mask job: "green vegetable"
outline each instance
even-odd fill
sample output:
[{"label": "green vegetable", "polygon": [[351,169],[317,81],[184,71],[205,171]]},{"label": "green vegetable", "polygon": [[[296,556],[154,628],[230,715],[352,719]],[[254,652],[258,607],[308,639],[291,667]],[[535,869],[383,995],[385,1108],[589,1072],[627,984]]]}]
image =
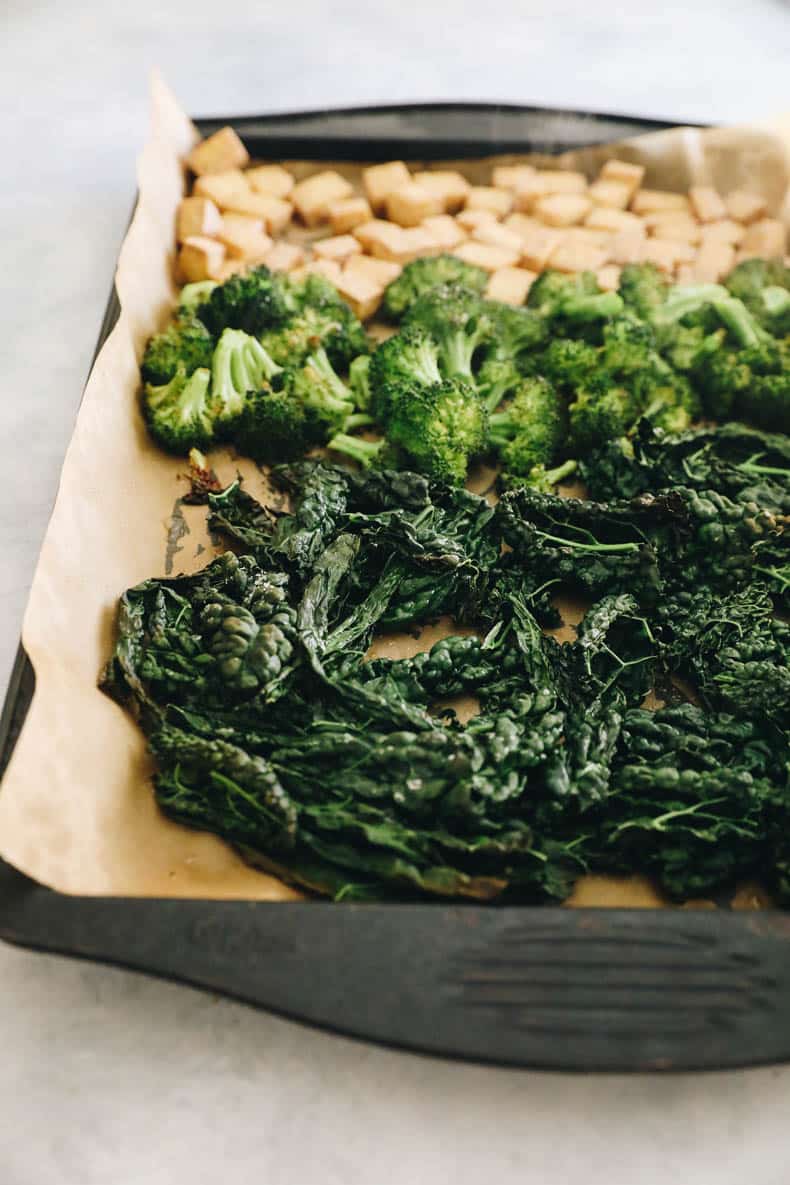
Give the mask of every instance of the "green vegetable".
[{"label": "green vegetable", "polygon": [[209,447],[213,440],[215,419],[213,397],[210,391],[212,374],[205,368],[198,368],[188,378],[184,369],[180,367],[169,381],[161,385],[146,384],[143,393],[143,409],[152,437],[167,451],[180,455],[187,455],[191,449]]},{"label": "green vegetable", "polygon": [[482,269],[466,263],[452,255],[441,254],[414,260],[406,265],[400,275],[388,285],[384,295],[383,308],[385,314],[393,320],[399,321],[419,297],[429,290],[448,283],[458,283],[471,292],[483,294],[488,277]]}]

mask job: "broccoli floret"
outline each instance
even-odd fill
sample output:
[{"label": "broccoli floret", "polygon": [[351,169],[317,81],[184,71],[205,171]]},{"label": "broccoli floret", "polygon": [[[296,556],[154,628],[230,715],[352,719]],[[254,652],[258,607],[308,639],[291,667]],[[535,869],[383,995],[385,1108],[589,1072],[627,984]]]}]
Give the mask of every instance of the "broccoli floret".
[{"label": "broccoli floret", "polygon": [[352,459],[366,469],[370,468],[397,467],[398,463],[398,457],[397,452],[390,443],[384,438],[375,441],[367,440],[345,433],[337,433],[328,443],[327,447]]},{"label": "broccoli floret", "polygon": [[349,368],[348,384],[356,407],[363,411],[367,411],[371,405],[370,369],[371,355],[363,354],[353,360]]},{"label": "broccoli floret", "polygon": [[234,426],[234,441],[239,451],[258,462],[272,463],[296,459],[321,441],[320,427],[316,419],[309,413],[302,400],[295,398],[289,386],[276,386],[278,379],[270,383],[266,382],[258,389],[247,393],[243,407]]},{"label": "broccoli floret", "polygon": [[737,403],[737,411],[740,416],[762,428],[786,433],[790,432],[790,370],[783,373],[767,375],[757,375],[747,389],[740,394]]},{"label": "broccoli floret", "polygon": [[599,321],[620,314],[623,309],[623,300],[617,293],[601,291],[593,274],[589,272],[568,275],[549,269],[541,274],[533,284],[528,295],[527,305],[547,319],[582,324]]},{"label": "broccoli floret", "polygon": [[502,411],[491,416],[489,422],[489,442],[497,452],[506,471],[514,475],[526,475],[536,466],[550,463],[564,439],[568,427],[563,405],[554,387],[545,378],[528,378],[523,380],[511,403]]},{"label": "broccoli floret", "polygon": [[185,285],[180,291],[178,303],[178,313],[200,315],[200,310],[218,285],[216,281],[204,280]]},{"label": "broccoli floret", "polygon": [[662,345],[662,353],[672,367],[677,371],[684,373],[692,373],[697,365],[700,364],[705,355],[720,348],[725,335],[725,331],[721,329],[711,334],[707,333],[703,327],[698,325],[694,326],[677,325]]},{"label": "broccoli floret", "polygon": [[368,374],[371,396],[371,405],[375,414],[382,422],[386,422],[392,405],[398,400],[403,389],[409,391],[414,384],[430,385],[441,381],[442,375],[439,369],[439,349],[433,338],[426,332],[418,328],[405,328],[381,344],[372,355]]},{"label": "broccoli floret", "polygon": [[483,449],[486,433],[486,413],[476,391],[468,384],[458,379],[448,379],[427,385],[415,383],[411,388],[403,388],[398,399],[392,402],[384,426],[390,440],[404,450],[414,468],[448,484],[461,484],[465,479],[469,458]]},{"label": "broccoli floret", "polygon": [[553,493],[555,486],[563,482],[574,474],[577,468],[577,460],[570,459],[552,469],[548,469],[542,464],[535,465],[527,474],[516,474],[505,471],[499,475],[499,484],[506,489],[510,489],[521,486],[525,486],[543,493]]},{"label": "broccoli floret", "polygon": [[238,329],[226,329],[222,334],[214,352],[212,363],[212,398],[217,410],[217,430],[227,433],[241,414],[247,394],[260,388],[266,380],[270,380],[282,370],[254,337]]},{"label": "broccoli floret", "polygon": [[332,364],[339,369],[345,369],[357,355],[366,354],[369,348],[367,336],[363,325],[339,295],[333,285],[322,276],[311,275],[302,280],[289,283],[288,298],[293,307],[293,312],[282,327],[270,330],[261,335],[262,344],[276,361],[282,365],[299,364],[318,348],[324,348]]},{"label": "broccoli floret", "polygon": [[243,274],[236,275],[213,289],[207,301],[201,305],[201,318],[212,332],[218,335],[226,328],[237,329],[256,336],[267,330],[282,326],[294,311],[293,301],[284,280],[262,265]]},{"label": "broccoli floret", "polygon": [[653,331],[647,323],[628,316],[616,317],[605,325],[602,332],[602,350],[601,359],[604,366],[621,374],[635,373],[655,363],[655,341]]},{"label": "broccoli floret", "polygon": [[211,374],[208,368],[200,367],[188,376],[182,367],[165,385],[146,384],[143,393],[143,409],[151,434],[166,451],[187,456],[192,448],[202,449],[211,445],[213,439],[214,417],[210,392]]},{"label": "broccoli floret", "polygon": [[660,270],[652,263],[626,265],[622,270],[618,291],[626,306],[643,320],[650,321],[655,312],[665,303],[669,289],[669,282]]},{"label": "broccoli floret", "polygon": [[726,280],[726,286],[732,295],[740,300],[765,329],[777,336],[783,336],[790,332],[790,269],[780,260],[751,259],[742,262],[735,267]]},{"label": "broccoli floret", "polygon": [[323,349],[319,349],[309,356],[301,367],[286,371],[286,385],[296,398],[301,401],[322,427],[323,442],[338,431],[346,420],[354,411],[353,399],[349,389],[337,374]]},{"label": "broccoli floret", "polygon": [[456,284],[446,284],[428,290],[411,305],[403,320],[403,327],[418,329],[429,335],[438,345],[440,369],[445,376],[458,377],[474,383],[473,359],[480,346],[493,340],[495,327],[488,302],[481,299],[478,294]]},{"label": "broccoli floret", "polygon": [[726,421],[732,417],[734,407],[742,392],[747,391],[752,381],[751,369],[742,360],[737,350],[721,348],[704,354],[696,361],[693,373],[695,381],[701,394],[705,413],[710,418],[721,421]]},{"label": "broccoli floret", "polygon": [[449,254],[441,254],[414,260],[406,265],[401,273],[386,289],[382,307],[386,316],[397,321],[401,319],[413,303],[427,291],[438,286],[450,283],[460,284],[469,291],[481,295],[486,287],[488,276],[484,270]]},{"label": "broccoli floret", "polygon": [[146,346],[141,365],[141,375],[144,381],[153,384],[165,384],[181,369],[188,375],[200,367],[210,367],[214,346],[214,339],[202,321],[190,314],[183,314],[175,318],[164,331],[152,337]]},{"label": "broccoli floret", "polygon": [[638,417],[642,409],[641,401],[635,391],[624,386],[614,385],[610,376],[603,371],[592,375],[584,387],[578,391],[576,398],[569,406],[570,441],[573,450],[582,453],[611,439],[625,434]]},{"label": "broccoli floret", "polygon": [[570,392],[583,385],[588,378],[600,366],[598,350],[588,343],[566,339],[554,339],[540,359],[539,371],[560,389]]},{"label": "broccoli floret", "polygon": [[354,408],[348,389],[335,372],[323,350],[317,350],[302,366],[277,369],[272,375],[264,375],[256,386],[247,391],[233,429],[233,439],[239,449],[257,461],[271,462],[296,458],[311,448],[323,444],[346,424]]}]

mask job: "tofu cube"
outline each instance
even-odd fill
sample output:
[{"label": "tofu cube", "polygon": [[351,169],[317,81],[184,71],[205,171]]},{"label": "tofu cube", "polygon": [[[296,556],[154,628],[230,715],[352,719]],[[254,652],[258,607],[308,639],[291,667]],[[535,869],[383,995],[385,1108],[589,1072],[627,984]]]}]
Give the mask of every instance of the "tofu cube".
[{"label": "tofu cube", "polygon": [[198,236],[215,236],[222,228],[222,217],[218,208],[210,199],[198,196],[191,196],[183,199],[179,204],[177,215],[177,241],[182,242],[189,237]]},{"label": "tofu cube", "polygon": [[262,262],[273,246],[272,239],[266,234],[263,221],[243,214],[227,212],[222,219],[222,226],[217,237],[225,244],[228,256],[252,262]]},{"label": "tofu cube", "polygon": [[492,273],[502,268],[515,266],[519,260],[519,251],[495,245],[481,243],[470,240],[456,247],[454,254],[468,263],[481,268],[487,272]]},{"label": "tofu cube", "polygon": [[565,170],[539,170],[536,175],[544,195],[563,194],[582,194],[586,192],[588,185],[586,176],[580,172]]},{"label": "tofu cube", "polygon": [[562,232],[547,227],[540,226],[522,235],[521,260],[529,269],[540,272],[550,265],[554,254],[563,242],[564,236]]},{"label": "tofu cube", "polygon": [[746,232],[744,225],[729,218],[724,219],[706,224],[701,227],[700,235],[702,243],[713,242],[721,242],[730,244],[738,247]]},{"label": "tofu cube", "polygon": [[232,127],[226,126],[202,141],[193,148],[186,158],[187,165],[198,176],[224,172],[231,169],[242,167],[248,163],[249,155],[244,145]]},{"label": "tofu cube", "polygon": [[411,259],[427,255],[435,255],[441,253],[441,248],[429,231],[421,225],[416,227],[406,228],[401,228],[401,241],[409,252]]},{"label": "tofu cube", "polygon": [[415,174],[414,180],[441,202],[442,211],[446,213],[453,213],[462,208],[471,187],[468,181],[458,171],[442,170],[422,171]]},{"label": "tofu cube", "polygon": [[295,180],[292,174],[280,165],[272,164],[249,167],[245,172],[245,177],[254,191],[281,198],[287,198],[293,190],[295,185]]},{"label": "tofu cube", "polygon": [[599,287],[604,291],[616,291],[619,286],[621,272],[621,268],[614,264],[608,264],[600,268],[596,273],[596,277]]},{"label": "tofu cube", "polygon": [[599,180],[619,182],[629,186],[631,197],[641,185],[645,174],[645,167],[616,159],[612,159],[606,162],[599,171]]},{"label": "tofu cube", "polygon": [[342,272],[340,264],[333,260],[325,259],[312,259],[306,264],[294,270],[291,274],[296,278],[302,278],[313,274],[320,275],[336,286],[340,279]]},{"label": "tofu cube", "polygon": [[510,165],[494,166],[491,181],[493,187],[516,191],[534,177],[537,171],[534,166],[523,164],[519,165]]},{"label": "tofu cube", "polygon": [[471,233],[479,226],[497,222],[497,217],[491,210],[485,209],[465,209],[456,215],[456,223],[465,230]]},{"label": "tofu cube", "polygon": [[383,211],[387,198],[392,191],[407,183],[412,179],[406,164],[402,161],[393,161],[371,166],[363,170],[362,175],[364,188],[370,205],[376,213]]},{"label": "tofu cube", "polygon": [[638,214],[645,215],[662,211],[678,211],[689,213],[690,209],[689,199],[686,195],[673,192],[643,189],[636,193],[631,202],[631,210]]},{"label": "tofu cube", "polygon": [[401,264],[406,263],[424,254],[436,253],[437,249],[435,242],[423,228],[417,227],[408,229],[386,222],[371,238],[367,249],[373,257]]},{"label": "tofu cube", "polygon": [[563,241],[552,254],[550,262],[551,268],[563,272],[570,273],[589,270],[596,272],[602,268],[607,262],[609,255],[607,251],[593,244],[576,243]]},{"label": "tofu cube", "polygon": [[363,276],[353,275],[343,272],[337,285],[338,292],[346,301],[360,320],[367,320],[376,312],[381,302],[384,290],[382,286]]},{"label": "tofu cube", "polygon": [[498,246],[516,252],[517,257],[520,257],[523,245],[523,239],[517,232],[495,221],[490,223],[484,223],[474,230],[471,236],[476,242]]},{"label": "tofu cube", "polygon": [[261,219],[269,233],[278,234],[282,232],[290,221],[292,213],[292,206],[288,201],[260,193],[250,191],[246,195],[242,195],[233,198],[224,204],[223,210],[242,214]]},{"label": "tofu cube", "polygon": [[615,233],[610,240],[608,246],[608,254],[612,263],[623,266],[632,263],[637,263],[643,260],[644,247],[647,241],[645,229],[643,225],[640,230],[626,229]]},{"label": "tofu cube", "polygon": [[313,252],[316,257],[333,260],[342,265],[349,257],[362,251],[359,241],[350,234],[344,234],[317,241],[313,244]]},{"label": "tofu cube", "polygon": [[385,260],[372,258],[358,253],[348,259],[343,270],[344,274],[349,277],[360,277],[368,280],[376,286],[385,287],[399,276],[402,270],[401,265]]},{"label": "tofu cube", "polygon": [[352,232],[355,238],[361,243],[363,250],[370,251],[374,242],[381,237],[382,234],[395,225],[383,219],[370,219],[372,220],[354,227]]},{"label": "tofu cube", "polygon": [[232,199],[250,195],[252,191],[243,172],[237,169],[231,169],[224,172],[197,177],[193,187],[193,195],[207,198],[220,208],[225,208]]},{"label": "tofu cube", "polygon": [[644,236],[646,232],[646,226],[644,221],[636,215],[627,211],[610,207],[600,206],[594,206],[584,221],[584,226],[616,233],[627,231]]},{"label": "tofu cube", "polygon": [[700,246],[695,261],[691,266],[694,279],[699,282],[717,283],[730,272],[735,262],[735,248],[732,244],[719,240],[709,240]]},{"label": "tofu cube", "polygon": [[701,229],[698,223],[691,217],[681,212],[668,211],[645,215],[644,222],[650,234],[655,237],[695,244],[701,240]]},{"label": "tofu cube", "polygon": [[590,200],[582,194],[564,193],[543,196],[535,202],[533,209],[535,216],[548,225],[559,227],[565,227],[575,225],[583,221],[590,211],[592,207]]},{"label": "tofu cube", "polygon": [[513,196],[509,191],[485,186],[472,186],[467,195],[465,205],[465,210],[480,210],[492,212],[498,219],[509,213],[513,203]]},{"label": "tofu cube", "polygon": [[689,198],[692,210],[700,222],[706,223],[715,221],[724,218],[727,212],[722,198],[714,188],[706,186],[692,186],[689,191]]},{"label": "tofu cube", "polygon": [[[443,214],[430,217],[424,220],[421,226],[435,241],[441,251],[450,251],[467,237],[465,233],[454,218],[448,214]],[[490,225],[498,225],[493,219]]]},{"label": "tofu cube", "polygon": [[202,236],[192,236],[183,243],[178,255],[178,271],[183,282],[188,283],[210,279],[218,279],[220,270],[226,256],[225,245],[215,239]]},{"label": "tofu cube", "polygon": [[290,272],[300,266],[304,261],[304,251],[300,246],[283,242],[279,242],[274,245],[268,253],[263,262],[273,271]]},{"label": "tofu cube", "polygon": [[522,240],[537,228],[541,228],[543,224],[533,217],[524,213],[514,211],[503,220],[503,225],[517,234]]},{"label": "tofu cube", "polygon": [[786,250],[786,232],[784,224],[776,219],[764,218],[750,224],[747,229],[741,244],[741,253],[747,253],[768,258],[783,257]]},{"label": "tofu cube", "polygon": [[584,248],[594,247],[604,252],[608,260],[609,254],[609,245],[612,238],[612,232],[593,228],[575,226],[567,229],[563,237],[563,245],[580,246]]},{"label": "tofu cube", "polygon": [[344,234],[356,227],[370,221],[372,217],[372,212],[368,202],[363,196],[354,196],[331,203],[328,209],[328,215],[333,234]]},{"label": "tofu cube", "polygon": [[653,264],[670,275],[679,264],[692,263],[696,256],[696,251],[691,245],[677,240],[668,240],[657,238],[650,238],[645,241],[642,250],[642,259]]},{"label": "tofu cube", "polygon": [[536,273],[519,267],[505,266],[491,273],[486,290],[486,295],[489,299],[520,306],[524,304],[531,285],[536,277]]},{"label": "tofu cube", "polygon": [[599,178],[589,186],[587,193],[591,201],[596,205],[614,209],[625,210],[631,199],[633,191],[631,186],[624,181],[610,180]]},{"label": "tofu cube", "polygon": [[741,190],[735,190],[725,197],[725,205],[726,211],[730,218],[747,225],[763,217],[767,211],[767,202],[756,194]]},{"label": "tofu cube", "polygon": [[296,184],[291,195],[295,207],[303,222],[308,226],[314,226],[327,219],[330,205],[351,195],[354,189],[349,181],[333,170],[326,170],[315,174]]},{"label": "tofu cube", "polygon": [[442,201],[436,196],[415,181],[410,180],[388,194],[385,205],[388,218],[402,227],[416,227],[427,217],[441,213],[443,209]]}]

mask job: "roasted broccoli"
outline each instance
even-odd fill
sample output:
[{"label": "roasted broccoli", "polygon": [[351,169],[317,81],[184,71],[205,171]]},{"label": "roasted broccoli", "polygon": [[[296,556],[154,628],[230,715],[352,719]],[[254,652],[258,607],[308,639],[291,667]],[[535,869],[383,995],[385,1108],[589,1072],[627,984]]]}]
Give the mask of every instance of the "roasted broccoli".
[{"label": "roasted broccoli", "polygon": [[549,269],[541,274],[531,286],[527,300],[527,306],[553,322],[557,322],[560,329],[563,322],[572,325],[596,322],[618,315],[623,310],[623,300],[617,293],[601,291],[593,274],[586,272],[570,275]]},{"label": "roasted broccoli", "polygon": [[300,366],[284,368],[262,377],[261,381],[247,392],[233,428],[233,439],[239,449],[257,461],[271,462],[296,458],[312,447],[323,444],[345,424],[354,409],[349,390],[337,375],[323,350],[318,350]]},{"label": "roasted broccoli", "polygon": [[790,269],[779,259],[769,260],[755,258],[743,261],[734,268],[727,278],[726,285],[732,296],[738,298],[765,329],[777,336],[784,336],[790,333]]},{"label": "roasted broccoli", "polygon": [[478,294],[457,284],[444,284],[426,291],[410,306],[403,320],[404,328],[421,330],[434,340],[438,348],[439,367],[445,376],[461,378],[474,384],[474,360],[476,352],[482,345],[491,343],[494,337],[495,325],[489,302],[484,301]]},{"label": "roasted broccoli", "polygon": [[398,467],[398,454],[389,441],[384,438],[377,440],[368,440],[342,432],[335,435],[328,443],[328,448],[352,459],[365,468]]},{"label": "roasted broccoli", "polygon": [[331,283],[320,275],[310,275],[303,279],[289,283],[288,298],[294,310],[282,327],[268,330],[261,334],[261,342],[273,358],[282,365],[297,365],[319,348],[323,348],[334,367],[345,370],[356,356],[366,354],[369,349],[368,339],[362,324]]},{"label": "roasted broccoli", "polygon": [[535,466],[546,466],[552,461],[564,440],[567,428],[567,420],[563,403],[553,386],[544,378],[536,377],[523,379],[512,400],[503,411],[491,415],[489,422],[489,442],[496,452],[507,474],[514,477],[526,477]]},{"label": "roasted broccoli", "polygon": [[216,408],[216,431],[225,435],[232,431],[243,409],[247,394],[260,388],[262,384],[281,372],[281,368],[271,358],[256,338],[239,329],[226,329],[222,334],[214,352],[212,364],[212,400]]},{"label": "roasted broccoli", "polygon": [[218,285],[216,281],[210,280],[192,282],[184,286],[179,293],[178,308],[178,313],[199,315],[199,311],[208,299],[213,291]]},{"label": "roasted broccoli", "polygon": [[284,278],[262,265],[243,274],[235,275],[212,290],[207,301],[200,305],[200,316],[213,334],[218,335],[228,328],[242,330],[247,333],[257,335],[267,330],[282,326],[294,312],[294,303]]},{"label": "roasted broccoli", "polygon": [[163,332],[153,336],[147,344],[141,364],[141,375],[144,382],[155,384],[165,384],[181,369],[188,375],[200,367],[210,367],[214,346],[214,339],[204,323],[192,314],[184,313],[178,315]]},{"label": "roasted broccoli", "polygon": [[370,371],[371,355],[363,354],[354,359],[349,368],[348,382],[353,398],[356,407],[363,411],[367,411],[371,405]]},{"label": "roasted broccoli", "polygon": [[383,426],[389,439],[403,450],[414,467],[438,480],[453,484],[463,484],[470,458],[482,450],[486,437],[486,412],[474,388],[460,379],[450,378],[429,384],[416,383],[410,388],[403,388],[399,397],[391,402]]},{"label": "roasted broccoli", "polygon": [[199,367],[189,376],[182,367],[165,385],[146,384],[143,391],[143,409],[150,432],[159,444],[168,451],[180,455],[187,455],[193,447],[206,448],[212,443],[214,432],[214,413],[211,391],[211,373],[207,367]]},{"label": "roasted broccoli", "polygon": [[459,284],[471,292],[481,295],[485,289],[488,277],[483,269],[469,264],[454,256],[447,254],[415,259],[406,265],[401,273],[386,289],[383,304],[383,311],[391,320],[399,321],[417,299],[430,289],[449,283]]}]

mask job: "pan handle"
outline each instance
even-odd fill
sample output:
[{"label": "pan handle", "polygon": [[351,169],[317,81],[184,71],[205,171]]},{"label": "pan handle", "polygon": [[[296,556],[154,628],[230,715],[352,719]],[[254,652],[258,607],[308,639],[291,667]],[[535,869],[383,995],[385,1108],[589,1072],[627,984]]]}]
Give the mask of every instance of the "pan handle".
[{"label": "pan handle", "polygon": [[0,861],[0,938],[22,945],[128,967],[230,996],[294,1019],[353,1036],[430,1053],[492,1063],[557,1070],[626,1071],[732,1068],[790,1059],[790,916],[775,912],[742,914],[664,910],[592,910],[434,905],[357,905],[67,896],[47,889]]}]

